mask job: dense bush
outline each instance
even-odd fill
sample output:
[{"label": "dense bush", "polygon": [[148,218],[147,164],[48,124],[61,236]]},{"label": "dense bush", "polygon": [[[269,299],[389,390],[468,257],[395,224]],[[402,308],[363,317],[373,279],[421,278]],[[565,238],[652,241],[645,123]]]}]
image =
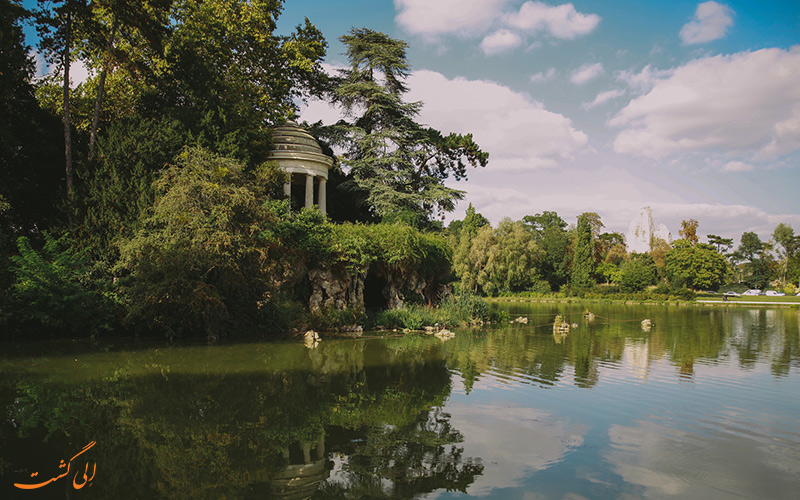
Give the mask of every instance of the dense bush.
[{"label": "dense bush", "polygon": [[17,239],[18,254],[11,256],[11,269],[16,278],[10,290],[15,316],[11,321],[17,324],[17,331],[54,335],[92,335],[109,330],[115,326],[114,315],[116,295],[111,288],[111,283],[93,279],[91,263],[85,251],[75,252],[65,246],[66,236],[58,239],[45,232],[43,236],[44,244],[41,250],[35,250],[26,236]]},{"label": "dense bush", "polygon": [[292,255],[282,247],[282,239],[290,239],[292,231],[280,224],[286,205],[270,201],[282,184],[285,175],[269,164],[246,173],[242,164],[198,148],[189,148],[177,157],[176,163],[164,171],[154,184],[155,204],[139,221],[139,231],[121,246],[121,259],[116,271],[125,276],[124,285],[128,308],[128,320],[136,325],[175,336],[185,335],[214,337],[237,331],[255,332],[281,325],[279,304],[286,302],[278,285],[292,279]]}]

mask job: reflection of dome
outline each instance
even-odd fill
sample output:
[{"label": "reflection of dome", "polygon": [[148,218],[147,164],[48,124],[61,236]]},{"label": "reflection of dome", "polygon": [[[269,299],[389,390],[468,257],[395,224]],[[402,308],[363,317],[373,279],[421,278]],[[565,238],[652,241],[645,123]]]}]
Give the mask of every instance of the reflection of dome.
[{"label": "reflection of dome", "polygon": [[329,477],[329,471],[325,457],[325,445],[324,436],[320,436],[315,448],[315,461],[311,457],[312,443],[303,443],[301,447],[303,459],[303,464],[291,464],[289,450],[284,450],[284,458],[287,464],[285,468],[272,477],[269,482],[270,486],[271,498],[285,500],[305,500],[311,498],[321,483]]},{"label": "reflection of dome", "polygon": [[285,194],[292,199],[292,185],[300,186],[305,185],[303,200],[306,207],[310,207],[315,204],[314,185],[316,178],[317,188],[316,202],[322,213],[326,213],[326,183],[328,176],[328,171],[333,163],[333,159],[323,153],[318,141],[295,122],[289,121],[273,129],[272,137],[274,146],[267,159],[277,162],[280,168],[289,173],[290,178],[284,187]]},{"label": "reflection of dome", "polygon": [[323,459],[306,464],[289,465],[270,480],[271,498],[276,499],[295,500],[308,499],[315,493],[321,483],[329,477],[329,471],[327,467],[327,461]]}]

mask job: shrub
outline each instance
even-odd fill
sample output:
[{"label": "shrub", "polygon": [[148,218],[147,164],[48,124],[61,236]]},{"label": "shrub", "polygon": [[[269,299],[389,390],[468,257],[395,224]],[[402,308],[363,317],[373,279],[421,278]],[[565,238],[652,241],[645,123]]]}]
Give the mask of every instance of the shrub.
[{"label": "shrub", "polygon": [[26,330],[42,333],[70,335],[90,335],[112,329],[115,294],[111,291],[110,284],[92,280],[89,260],[85,251],[75,252],[63,248],[66,236],[57,239],[45,231],[43,248],[39,251],[35,250],[26,236],[17,239],[18,255],[12,256],[12,271],[16,278],[12,288],[13,299],[17,302],[16,308],[20,313],[16,321]]}]

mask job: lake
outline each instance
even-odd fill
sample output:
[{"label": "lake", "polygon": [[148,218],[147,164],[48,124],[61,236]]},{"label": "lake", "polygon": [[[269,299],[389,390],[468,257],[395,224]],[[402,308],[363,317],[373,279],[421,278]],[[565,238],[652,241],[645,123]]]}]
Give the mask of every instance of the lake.
[{"label": "lake", "polygon": [[[3,344],[0,356],[0,494],[1,498],[216,499],[496,498],[501,499],[603,499],[608,498],[797,499],[800,488],[800,309],[508,303],[493,304],[528,322],[477,329],[455,329],[456,337],[445,341],[422,334],[326,339],[311,349],[298,340],[206,344],[116,340]],[[554,334],[552,324],[556,314],[575,324],[568,335]],[[583,317],[588,306],[595,318]]]}]

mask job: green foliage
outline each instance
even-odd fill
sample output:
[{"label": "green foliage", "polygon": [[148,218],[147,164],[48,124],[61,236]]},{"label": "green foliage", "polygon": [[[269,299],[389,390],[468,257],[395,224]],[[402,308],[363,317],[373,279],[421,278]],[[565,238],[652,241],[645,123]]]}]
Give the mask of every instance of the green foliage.
[{"label": "green foliage", "polygon": [[35,64],[29,48],[24,43],[24,37],[21,25],[30,15],[15,1],[3,0],[0,4],[0,195],[13,206],[13,211],[7,211],[4,217],[17,229],[30,230],[34,228],[44,229],[59,220],[58,210],[61,199],[61,171],[57,164],[63,157],[63,143],[59,143],[64,131],[59,129],[59,119],[42,110],[36,100],[32,80],[35,70]]},{"label": "green foliage", "polygon": [[[350,168],[349,181],[368,197],[366,201],[373,211],[385,220],[402,220],[422,225],[422,221],[429,221],[434,213],[452,211],[456,201],[463,198],[464,192],[446,186],[444,181],[451,176],[457,180],[466,178],[466,166],[486,166],[489,154],[480,150],[470,135],[451,134],[445,135],[436,130],[424,127],[413,121],[423,104],[403,102],[403,96],[408,90],[404,82],[410,71],[406,56],[407,43],[369,29],[354,29],[339,39],[346,46],[350,67],[342,71],[334,89],[334,98],[353,118],[352,122],[342,122],[324,132],[327,138],[346,149],[347,164]],[[415,213],[417,217],[410,217],[409,212]]]},{"label": "green foliage", "polygon": [[591,277],[593,273],[594,264],[593,225],[596,226],[598,222],[593,216],[597,214],[585,213],[578,216],[577,233],[577,240],[573,256],[572,267],[570,281],[570,287],[574,289],[581,289],[591,287],[593,284]]},{"label": "green foliage", "polygon": [[114,122],[99,139],[95,156],[97,160],[95,167],[86,181],[85,208],[85,217],[80,229],[80,237],[97,257],[109,259],[115,258],[117,243],[137,230],[137,223],[145,212],[152,206],[155,196],[152,183],[164,167],[176,157],[189,137],[183,126],[176,121],[168,119],[151,119],[134,117]]},{"label": "green foliage", "polygon": [[714,289],[723,284],[728,268],[726,259],[717,252],[715,248],[707,244],[699,244],[693,245],[685,240],[677,240],[672,248],[666,255],[666,271],[669,282],[673,288],[687,287],[694,289]]},{"label": "green foliage", "polygon": [[111,328],[114,321],[112,315],[115,296],[111,291],[110,283],[97,283],[92,280],[90,264],[86,252],[76,252],[64,247],[65,237],[57,239],[47,233],[43,233],[44,245],[40,251],[35,250],[26,236],[17,239],[18,253],[12,257],[12,270],[16,278],[12,288],[15,309],[19,316],[16,321],[19,329],[35,333],[45,333],[53,335],[92,335]]},{"label": "green foliage", "polygon": [[622,292],[630,292],[643,291],[647,286],[655,284],[657,277],[655,264],[652,257],[648,254],[633,254],[629,260],[622,264],[620,268],[621,275],[619,281]]},{"label": "green foliage", "polygon": [[292,230],[279,225],[279,214],[286,206],[268,202],[269,189],[264,188],[264,177],[277,176],[279,180],[273,181],[273,188],[282,181],[282,172],[267,168],[246,173],[242,164],[197,148],[189,148],[179,155],[175,164],[164,171],[154,184],[156,199],[152,210],[142,217],[139,232],[121,246],[121,261],[118,271],[130,274],[125,283],[129,320],[163,332],[170,336],[189,335],[214,337],[233,331],[256,331],[276,325],[265,320],[275,320],[281,300],[276,284],[291,278],[293,259],[283,251],[282,239],[291,239]]},{"label": "green foliage", "polygon": [[506,320],[508,316],[490,311],[488,304],[475,294],[464,292],[459,294],[449,296],[443,300],[438,307],[433,307],[418,305],[408,305],[400,309],[392,309],[379,312],[376,316],[374,321],[376,325],[397,329],[421,330],[424,326],[432,326],[449,327],[480,322],[501,322]]},{"label": "green foliage", "polygon": [[536,265],[540,257],[540,251],[531,233],[525,229],[521,222],[514,222],[507,218],[502,220],[493,234],[494,243],[489,250],[485,267],[479,277],[479,284],[484,291],[491,296],[503,291],[520,291],[530,288],[537,280]]},{"label": "green foliage", "polygon": [[341,309],[325,308],[311,313],[311,325],[313,329],[321,331],[335,331],[356,325],[364,325],[367,320],[366,314],[362,311],[357,311],[349,308]]},{"label": "green foliage", "polygon": [[419,272],[426,276],[443,275],[448,271],[452,260],[452,251],[443,236],[423,232],[402,223],[365,225],[348,223],[332,226],[329,246],[332,258],[335,262],[344,264],[351,272],[366,272],[373,263],[387,271],[405,274]]}]

